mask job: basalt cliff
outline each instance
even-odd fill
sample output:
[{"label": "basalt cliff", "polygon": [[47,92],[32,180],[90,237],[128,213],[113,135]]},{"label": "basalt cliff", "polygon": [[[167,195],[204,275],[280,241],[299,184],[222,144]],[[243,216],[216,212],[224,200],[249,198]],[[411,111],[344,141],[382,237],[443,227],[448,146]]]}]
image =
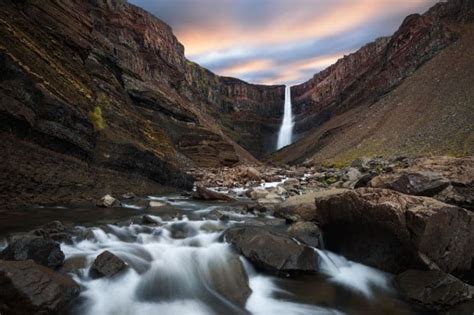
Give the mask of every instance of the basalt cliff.
[{"label": "basalt cliff", "polygon": [[109,191],[122,192],[132,190],[139,193],[158,190],[162,186],[192,187],[192,179],[182,171],[186,167],[229,166],[245,162],[258,163],[257,159],[273,148],[282,113],[285,86],[262,86],[249,84],[238,79],[221,77],[185,59],[184,48],[173,34],[170,27],[147,12],[124,1],[87,0],[18,1],[0,0],[0,131],[1,169],[0,188],[2,199],[11,204],[81,199],[85,196],[96,196]]},{"label": "basalt cliff", "polygon": [[297,142],[274,155],[275,161],[296,163],[311,159],[315,161],[332,160],[343,163],[359,156],[439,154],[474,155],[474,131],[472,122],[474,118],[474,57],[474,2],[467,0],[452,0],[437,4],[423,15],[416,14],[408,16],[392,36],[381,38],[366,45],[356,52],[343,58],[305,83],[292,87],[292,97]]},{"label": "basalt cliff", "polygon": [[[168,25],[145,11],[122,0],[21,0],[0,0],[0,194],[5,206],[79,200],[94,198],[109,192],[120,193],[130,191],[141,194],[159,191],[165,186],[191,188],[194,180],[184,171],[189,168],[233,166],[239,164],[256,164],[266,159],[276,146],[278,130],[282,120],[285,89],[283,85],[269,86],[250,84],[235,78],[222,77],[186,59],[183,48]],[[292,87],[292,98],[297,142],[269,156],[272,161],[279,163],[332,160],[347,161],[363,155],[434,154],[474,155],[474,87],[474,12],[472,0],[451,0],[436,5],[425,14],[408,16],[394,35],[380,39],[343,58],[305,83]]]}]

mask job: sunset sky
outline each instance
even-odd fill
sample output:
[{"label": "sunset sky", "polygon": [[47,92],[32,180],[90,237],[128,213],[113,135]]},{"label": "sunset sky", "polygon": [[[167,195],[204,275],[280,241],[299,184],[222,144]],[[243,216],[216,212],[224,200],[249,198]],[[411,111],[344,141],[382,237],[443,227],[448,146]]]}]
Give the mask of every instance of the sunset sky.
[{"label": "sunset sky", "polygon": [[218,74],[237,77],[250,82],[268,84],[292,84],[305,81],[321,70],[332,64],[343,55],[353,52],[365,44],[381,36],[391,35],[398,27],[406,15],[413,13],[423,13],[438,0],[433,0],[130,0],[128,1],[142,7],[172,26],[173,30],[180,42],[184,44],[187,57]]}]

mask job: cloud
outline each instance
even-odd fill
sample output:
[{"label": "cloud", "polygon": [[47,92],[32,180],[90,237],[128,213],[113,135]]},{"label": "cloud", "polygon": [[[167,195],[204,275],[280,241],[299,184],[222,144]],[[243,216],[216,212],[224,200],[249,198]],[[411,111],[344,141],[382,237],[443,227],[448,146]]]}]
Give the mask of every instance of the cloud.
[{"label": "cloud", "polygon": [[307,80],[316,72],[320,71],[343,55],[356,50],[366,43],[380,36],[389,35],[394,32],[406,15],[423,12],[438,0],[200,0],[131,0],[129,1],[144,8],[171,25],[179,40],[184,44],[187,57],[221,75],[234,76],[256,83],[285,83],[292,84]]}]

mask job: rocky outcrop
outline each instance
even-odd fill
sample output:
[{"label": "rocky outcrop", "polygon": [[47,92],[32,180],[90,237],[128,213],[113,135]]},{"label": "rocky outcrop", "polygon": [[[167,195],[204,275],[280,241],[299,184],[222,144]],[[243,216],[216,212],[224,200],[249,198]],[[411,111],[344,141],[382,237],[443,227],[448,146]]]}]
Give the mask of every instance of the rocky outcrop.
[{"label": "rocky outcrop", "polygon": [[70,305],[74,298],[79,294],[80,290],[79,286],[68,276],[53,271],[45,267],[35,264],[32,260],[18,262],[0,261],[0,311],[3,314],[66,314],[70,309]]},{"label": "rocky outcrop", "polygon": [[287,236],[283,234],[266,230],[264,228],[252,227],[236,227],[228,229],[224,236],[225,241],[230,243],[236,250],[258,268],[265,271],[282,275],[286,274],[303,273],[315,273],[318,269],[319,258],[314,250],[302,244],[299,244]]},{"label": "rocky outcrop", "polygon": [[341,59],[335,64],[317,74],[308,82],[292,87],[292,95],[296,124],[297,133],[304,133],[312,127],[316,127],[340,112],[364,102],[373,102],[396,86],[407,76],[414,72],[418,67],[456,39],[455,34],[444,24],[428,15],[421,15],[415,14],[407,17],[394,35],[390,37],[379,38],[374,42],[366,45],[356,52]]},{"label": "rocky outcrop", "polygon": [[451,308],[456,305],[471,300],[474,294],[474,289],[453,276],[437,270],[428,271],[408,270],[398,275],[395,279],[395,285],[405,298],[419,305],[425,310],[436,311]]},{"label": "rocky outcrop", "polygon": [[461,158],[447,157],[431,157],[429,158],[419,158],[414,161],[411,167],[403,169],[391,174],[386,174],[375,177],[367,184],[371,187],[386,188],[398,191],[407,194],[433,197],[443,202],[460,206],[474,211],[474,158],[470,157]]},{"label": "rocky outcrop", "polygon": [[474,247],[474,214],[464,209],[443,203],[431,198],[410,196],[389,190],[370,188],[361,188],[341,194],[316,199],[317,219],[324,234],[325,243],[328,249],[342,254],[348,258],[390,272],[397,273],[415,267],[421,268],[440,269],[448,273],[468,271],[473,269]]},{"label": "rocky outcrop", "polygon": [[[147,193],[158,190],[159,184],[188,188],[192,187],[192,179],[180,170],[189,166],[214,166],[231,165],[243,161],[258,162],[241,145],[258,155],[262,155],[280,121],[284,87],[258,86],[234,79],[219,77],[184,58],[184,48],[173,34],[169,26],[141,9],[123,1],[13,1],[4,0],[0,10],[0,132],[2,156],[0,186],[2,193],[11,204],[54,201],[73,198],[82,199],[87,195],[97,198],[108,192],[121,194],[133,188],[136,193]],[[19,191],[30,192],[18,199],[8,198]],[[255,134],[266,134],[258,139]]]}]

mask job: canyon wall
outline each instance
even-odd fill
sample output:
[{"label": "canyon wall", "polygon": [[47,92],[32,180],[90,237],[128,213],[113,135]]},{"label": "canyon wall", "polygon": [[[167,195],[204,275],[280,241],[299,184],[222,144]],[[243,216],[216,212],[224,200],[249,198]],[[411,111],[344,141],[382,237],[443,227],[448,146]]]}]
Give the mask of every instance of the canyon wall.
[{"label": "canyon wall", "polygon": [[174,36],[170,27],[147,12],[124,1],[112,0],[53,0],[49,1],[31,0],[18,1],[0,0],[0,135],[1,165],[0,192],[7,205],[24,203],[82,199],[86,196],[96,196],[108,192],[121,192],[132,190],[138,193],[156,192],[162,185],[190,188],[193,180],[182,172],[185,167],[206,166],[229,166],[241,162],[257,162],[254,156],[261,156],[266,153],[265,144],[271,142],[275,128],[279,123],[284,97],[284,86],[267,87],[254,85],[235,79],[220,77],[185,59],[183,47]]},{"label": "canyon wall", "polygon": [[[292,88],[292,97],[296,122],[296,131],[300,139],[290,147],[274,155],[274,160],[282,162],[301,162],[307,159],[323,160],[327,159],[346,160],[362,155],[395,154],[472,154],[472,125],[468,121],[473,118],[474,105],[469,97],[473,92],[472,84],[468,84],[474,64],[472,45],[468,44],[472,41],[474,2],[467,0],[450,0],[436,5],[423,15],[416,14],[408,16],[392,36],[378,39],[340,60],[308,81]],[[424,78],[413,81],[412,77]],[[446,92],[440,96],[440,91]]]}]

